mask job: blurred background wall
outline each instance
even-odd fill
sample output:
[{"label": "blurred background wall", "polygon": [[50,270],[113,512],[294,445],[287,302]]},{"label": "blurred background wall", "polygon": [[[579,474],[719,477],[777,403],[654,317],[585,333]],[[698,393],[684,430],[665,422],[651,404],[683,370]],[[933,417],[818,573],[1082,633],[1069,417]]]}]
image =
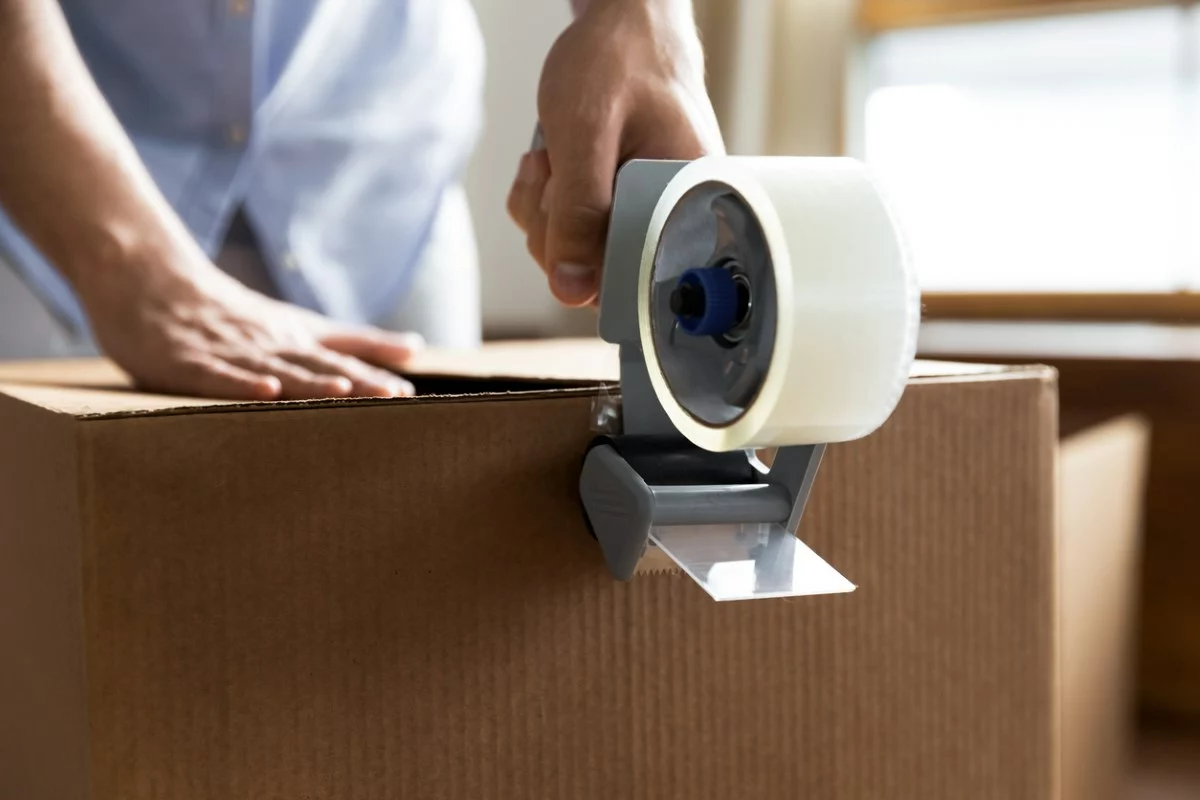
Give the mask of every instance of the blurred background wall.
[{"label": "blurred background wall", "polygon": [[489,335],[509,337],[566,332],[588,322],[582,313],[561,310],[551,298],[541,271],[526,253],[524,239],[505,212],[505,201],[520,155],[528,149],[536,118],[536,90],[543,58],[556,37],[571,20],[568,0],[473,0],[487,46],[487,81],[485,99],[485,131],[467,173],[466,185],[475,222],[483,274],[484,328]]}]

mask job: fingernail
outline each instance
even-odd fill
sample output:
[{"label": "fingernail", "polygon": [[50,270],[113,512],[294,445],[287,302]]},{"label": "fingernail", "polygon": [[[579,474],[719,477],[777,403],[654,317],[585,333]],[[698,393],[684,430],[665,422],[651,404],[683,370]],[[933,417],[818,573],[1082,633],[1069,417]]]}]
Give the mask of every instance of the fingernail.
[{"label": "fingernail", "polygon": [[332,391],[335,396],[346,396],[352,393],[354,387],[353,382],[348,378],[343,376],[339,376],[332,379]]},{"label": "fingernail", "polygon": [[277,399],[282,393],[282,384],[279,378],[273,375],[263,375],[258,387],[262,389],[263,399]]},{"label": "fingernail", "polygon": [[572,304],[580,304],[585,303],[593,297],[596,291],[596,272],[593,268],[583,265],[566,262],[560,262],[555,267],[552,274],[552,288],[555,295],[562,302]]},{"label": "fingernail", "polygon": [[411,351],[420,351],[426,347],[426,343],[424,339],[420,334],[411,332],[386,332],[384,340],[387,344],[396,348]]},{"label": "fingernail", "polygon": [[413,385],[407,381],[400,379],[388,383],[388,390],[393,397],[406,397],[414,395],[415,391]]},{"label": "fingernail", "polygon": [[397,339],[402,346],[414,351],[424,349],[426,345],[424,338],[420,334],[414,333],[403,333],[398,335]]},{"label": "fingernail", "polygon": [[534,181],[534,166],[532,157],[529,153],[525,153],[520,159],[517,177],[518,184],[528,185]]}]

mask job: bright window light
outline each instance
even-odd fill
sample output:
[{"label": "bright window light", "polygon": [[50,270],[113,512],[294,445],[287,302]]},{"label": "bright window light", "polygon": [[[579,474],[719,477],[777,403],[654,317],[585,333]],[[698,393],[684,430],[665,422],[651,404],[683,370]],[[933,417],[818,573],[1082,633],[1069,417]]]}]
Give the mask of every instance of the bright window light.
[{"label": "bright window light", "polygon": [[1172,7],[892,32],[871,41],[867,57],[868,92],[863,127],[864,154],[879,176],[905,227],[924,289],[962,291],[1165,291],[1200,288],[1200,26],[1197,14]]}]

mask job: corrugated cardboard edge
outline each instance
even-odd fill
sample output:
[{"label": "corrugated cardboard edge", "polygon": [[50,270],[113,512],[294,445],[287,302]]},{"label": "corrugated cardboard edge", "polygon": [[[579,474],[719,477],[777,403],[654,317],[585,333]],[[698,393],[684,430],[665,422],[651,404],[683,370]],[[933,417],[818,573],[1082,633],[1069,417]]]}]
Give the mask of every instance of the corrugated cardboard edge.
[{"label": "corrugated cardboard edge", "polygon": [[[0,383],[0,393],[25,404],[58,414],[86,421],[235,412],[271,412],[326,408],[360,408],[368,406],[388,405],[400,407],[418,404],[521,400],[532,400],[556,397],[592,396],[602,391],[613,392],[613,386],[597,384],[574,387],[540,388],[533,384],[528,391],[489,391],[455,394],[432,394],[403,398],[334,398],[314,400],[289,400],[265,402],[199,401],[195,404],[176,404],[179,399],[162,396],[162,407],[112,410],[90,410],[76,399],[72,402],[60,402],[64,398],[77,393],[72,388],[15,383]],[[119,390],[111,390],[111,394],[124,394]],[[92,389],[87,392],[96,397],[96,391]]]}]

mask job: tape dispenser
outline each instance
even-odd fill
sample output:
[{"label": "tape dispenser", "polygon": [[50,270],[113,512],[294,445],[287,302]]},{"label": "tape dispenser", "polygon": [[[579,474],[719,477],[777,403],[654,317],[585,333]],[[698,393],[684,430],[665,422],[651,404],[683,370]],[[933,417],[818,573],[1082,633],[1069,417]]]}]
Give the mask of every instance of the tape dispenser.
[{"label": "tape dispenser", "polygon": [[[619,348],[621,433],[594,438],[585,457],[578,485],[587,521],[615,578],[629,581],[648,548],[659,548],[718,601],[849,592],[856,587],[796,537],[826,445],[867,436],[889,417],[904,390],[915,349],[920,296],[893,215],[864,166],[851,158],[718,157],[687,162],[635,160],[623,165],[615,182],[599,305],[599,334]],[[769,466],[760,455],[774,450]]]}]

